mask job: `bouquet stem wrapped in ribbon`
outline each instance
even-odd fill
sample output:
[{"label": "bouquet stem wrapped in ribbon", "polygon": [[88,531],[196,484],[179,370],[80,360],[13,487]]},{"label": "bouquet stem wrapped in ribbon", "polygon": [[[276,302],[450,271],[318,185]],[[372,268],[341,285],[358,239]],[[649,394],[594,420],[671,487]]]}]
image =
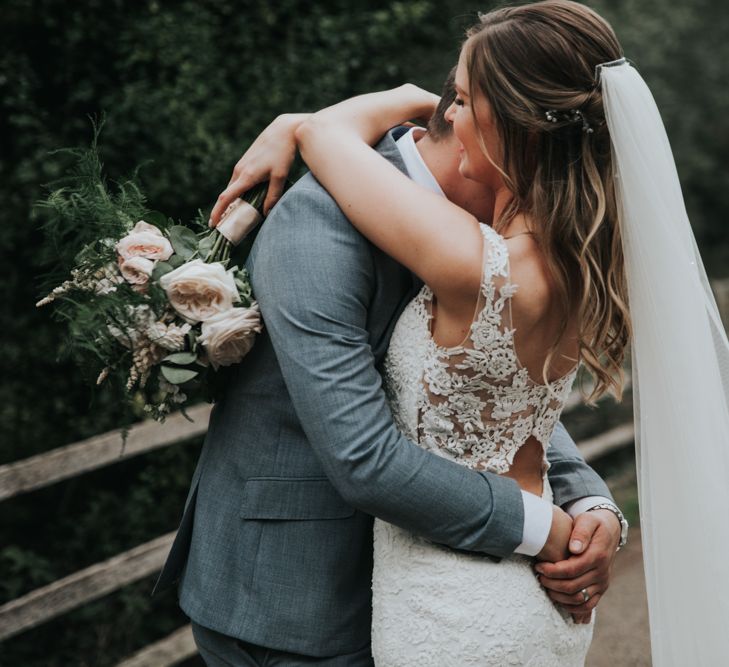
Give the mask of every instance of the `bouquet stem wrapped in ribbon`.
[{"label": "bouquet stem wrapped in ribbon", "polygon": [[174,409],[184,409],[198,390],[209,388],[216,370],[240,362],[251,348],[263,325],[245,268],[230,264],[234,249],[263,219],[261,211],[267,184],[258,185],[229,207],[217,229],[210,230],[201,210],[197,219],[185,226],[162,214],[146,209],[144,195],[134,179],[118,184],[117,192],[111,192],[102,176],[95,139],[91,149],[65,149],[77,158],[76,171],[64,177],[39,206],[51,212],[44,228],[65,256],[73,253],[71,276],[35,305],[55,304],[55,315],[69,326],[68,351],[97,377],[97,384],[113,382],[120,387],[132,410],[137,405],[160,422]]}]

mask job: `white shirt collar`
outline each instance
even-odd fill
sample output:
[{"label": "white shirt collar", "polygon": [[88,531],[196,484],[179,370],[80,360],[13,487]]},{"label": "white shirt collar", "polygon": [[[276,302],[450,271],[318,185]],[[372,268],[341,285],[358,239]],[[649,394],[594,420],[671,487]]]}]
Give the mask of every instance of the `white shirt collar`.
[{"label": "white shirt collar", "polygon": [[442,196],[446,196],[437,181],[428,168],[416,146],[414,135],[414,131],[423,132],[423,128],[412,127],[395,142],[400,152],[409,175],[413,181]]}]

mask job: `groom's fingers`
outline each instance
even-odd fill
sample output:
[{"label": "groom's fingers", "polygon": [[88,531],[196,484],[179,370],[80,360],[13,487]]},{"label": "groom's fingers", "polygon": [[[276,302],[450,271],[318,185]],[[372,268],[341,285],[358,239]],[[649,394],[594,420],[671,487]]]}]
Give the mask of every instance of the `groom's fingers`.
[{"label": "groom's fingers", "polygon": [[583,575],[574,579],[554,579],[541,575],[538,580],[543,587],[549,591],[567,595],[576,595],[583,589],[592,586],[598,586],[603,593],[607,588],[607,579],[603,572],[595,568]]},{"label": "groom's fingers", "polygon": [[600,518],[593,513],[587,512],[583,512],[576,517],[573,524],[573,528],[569,542],[569,549],[574,554],[580,554],[586,549],[592,540],[594,534],[601,524]]},{"label": "groom's fingers", "polygon": [[591,613],[574,614],[573,612],[572,616],[576,624],[587,624],[591,621],[592,615]]},{"label": "groom's fingers", "polygon": [[559,579],[576,579],[591,570],[602,565],[599,561],[599,554],[596,559],[588,548],[588,551],[578,556],[572,556],[564,560],[555,563],[543,562],[539,563],[536,567],[537,571],[550,578]]},{"label": "groom's fingers", "polygon": [[590,597],[586,603],[581,595],[579,595],[579,602],[572,601],[575,599],[564,595],[565,600],[557,599],[551,595],[553,601],[561,605],[571,613],[584,613],[589,612],[596,607],[602,597],[602,593],[598,592],[590,595]]},{"label": "groom's fingers", "polygon": [[578,555],[574,555],[564,560],[555,563],[543,562],[539,563],[535,566],[537,571],[551,578],[562,579],[574,579],[584,574],[595,567],[605,576],[609,576],[611,567],[615,557],[615,539],[611,532],[605,528],[604,520],[600,520],[600,525],[593,535],[586,549]]},{"label": "groom's fingers", "polygon": [[[587,611],[595,607],[600,598],[607,590],[609,586],[609,579],[598,576],[594,577],[583,577],[573,582],[567,582],[566,587],[563,581],[557,580],[548,580],[543,577],[538,578],[551,600],[559,604],[570,607],[570,611],[574,611],[573,607],[583,611]],[[583,590],[587,590],[589,596],[588,603],[584,600]]]}]

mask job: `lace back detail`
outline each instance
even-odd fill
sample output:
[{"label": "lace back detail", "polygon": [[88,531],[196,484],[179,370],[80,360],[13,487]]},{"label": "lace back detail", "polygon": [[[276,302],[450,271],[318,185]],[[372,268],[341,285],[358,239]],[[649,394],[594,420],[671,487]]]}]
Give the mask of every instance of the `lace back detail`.
[{"label": "lace back detail", "polygon": [[415,433],[408,434],[421,445],[476,469],[502,473],[508,471],[519,448],[532,436],[543,444],[543,472],[549,468],[545,450],[576,376],[577,369],[547,385],[534,382],[517,358],[514,343],[515,330],[511,327],[510,300],[518,288],[510,280],[508,250],[503,238],[489,226],[480,224],[484,239],[484,259],[480,293],[475,315],[466,339],[458,346],[447,348],[437,344],[430,333],[433,293],[426,285],[407,308],[394,332],[385,368],[394,412],[409,412],[395,415],[399,426],[415,425]]}]

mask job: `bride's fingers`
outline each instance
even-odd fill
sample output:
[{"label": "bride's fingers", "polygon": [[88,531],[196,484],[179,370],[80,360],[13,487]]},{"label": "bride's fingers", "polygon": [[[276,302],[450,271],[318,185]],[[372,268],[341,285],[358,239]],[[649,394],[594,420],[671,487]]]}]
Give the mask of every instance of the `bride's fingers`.
[{"label": "bride's fingers", "polygon": [[597,607],[603,594],[597,593],[592,597],[585,603],[575,606],[563,604],[562,606],[571,613],[586,613],[590,612]]},{"label": "bride's fingers", "polygon": [[590,545],[586,551],[579,555],[573,555],[566,559],[555,563],[545,562],[540,562],[535,566],[537,571],[551,578],[560,579],[574,579],[583,575],[596,567],[605,569],[607,565],[607,551],[600,550],[594,545]]},{"label": "bride's fingers", "polygon": [[606,591],[608,587],[601,582],[585,586],[575,593],[562,593],[551,590],[546,590],[547,594],[553,601],[565,604],[578,605],[585,603],[585,599],[582,591],[586,591],[591,598],[598,594],[603,595]]},{"label": "bride's fingers", "polygon": [[277,175],[275,176],[272,174],[270,179],[267,193],[265,201],[264,200],[263,211],[264,215],[268,215],[271,209],[278,201],[282,195],[285,185],[286,176]]},{"label": "bride's fingers", "polygon": [[221,192],[210,214],[210,227],[217,226],[222,215],[230,204],[238,197],[247,191],[251,187],[256,184],[255,182],[249,183],[250,179],[242,174],[234,181],[230,183],[226,189]]},{"label": "bride's fingers", "polygon": [[220,193],[210,214],[210,218],[209,223],[211,227],[215,227],[219,222],[221,215],[234,200],[236,196],[234,192],[234,184],[228,186],[225,190]]}]

